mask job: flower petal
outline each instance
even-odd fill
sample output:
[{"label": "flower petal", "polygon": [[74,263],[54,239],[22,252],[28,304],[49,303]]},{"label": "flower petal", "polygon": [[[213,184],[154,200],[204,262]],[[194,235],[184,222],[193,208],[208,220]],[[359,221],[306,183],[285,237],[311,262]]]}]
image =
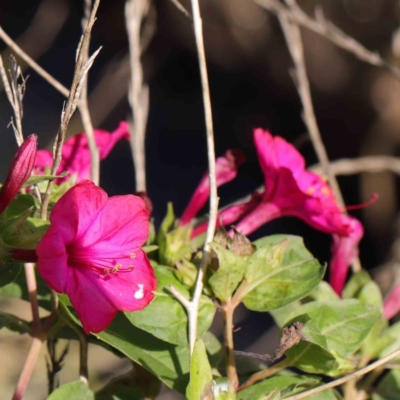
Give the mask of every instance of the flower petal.
[{"label": "flower petal", "polygon": [[400,285],[397,285],[390,293],[386,298],[384,302],[383,308],[384,310],[384,315],[387,320],[391,319],[394,316],[400,311]]},{"label": "flower petal", "polygon": [[65,293],[66,289],[66,284],[68,280],[68,264],[67,266],[68,257],[63,237],[61,235],[57,226],[51,225],[36,248],[36,253],[38,257],[37,266],[38,270],[42,277],[48,284],[53,289],[59,293]]},{"label": "flower petal", "polygon": [[109,198],[107,203],[102,207],[96,218],[91,221],[90,227],[85,231],[85,235],[78,239],[74,245],[74,252],[75,256],[94,257],[101,255],[104,257],[109,257],[128,256],[132,253],[147,240],[149,228],[149,212],[146,208],[144,202],[140,197],[132,195],[125,195],[123,196],[116,196]]},{"label": "flower petal", "polygon": [[[103,279],[99,279],[96,283],[100,289],[114,307],[119,310],[124,311],[135,311],[140,310],[147,306],[152,300],[154,296],[153,292],[156,288],[156,280],[153,269],[146,255],[142,250],[137,249],[135,259],[129,259],[117,260],[121,265],[121,269],[114,274],[112,272]],[[132,271],[125,270],[129,265],[133,265]]]},{"label": "flower petal", "polygon": [[74,241],[79,236],[83,235],[96,218],[107,202],[108,198],[107,194],[101,189],[88,180],[83,180],[65,193],[56,204],[53,209],[50,216],[50,221],[52,225],[56,226],[63,238],[65,244],[67,245]]},{"label": "flower petal", "polygon": [[117,313],[117,309],[112,305],[99,286],[101,279],[98,274],[88,269],[70,267],[69,272],[68,286],[65,293],[69,296],[70,300],[80,319],[84,330],[88,334],[91,332],[97,333],[107,328]]},{"label": "flower petal", "polygon": [[363,235],[363,229],[361,223],[357,220],[349,216],[346,216],[348,223],[352,230],[347,236],[343,236],[333,235],[334,240],[332,248],[332,258],[330,264],[330,284],[337,294],[341,295],[343,289],[345,284],[349,268],[350,265],[358,254],[358,245]]},{"label": "flower petal", "polygon": [[[244,154],[238,150],[228,150],[224,156],[217,158],[216,163],[216,183],[218,187],[232,180],[236,177],[239,167],[245,160]],[[197,214],[207,201],[210,195],[210,182],[208,173],[206,173],[201,180],[184,212],[183,213],[180,219],[180,225],[187,225]]]}]

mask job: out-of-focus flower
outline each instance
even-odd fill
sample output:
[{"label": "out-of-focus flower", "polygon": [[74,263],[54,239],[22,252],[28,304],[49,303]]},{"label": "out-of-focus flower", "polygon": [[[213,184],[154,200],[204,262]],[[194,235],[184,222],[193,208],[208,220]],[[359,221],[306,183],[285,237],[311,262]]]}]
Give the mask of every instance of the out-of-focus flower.
[{"label": "out-of-focus flower", "polygon": [[389,320],[390,319],[400,311],[400,285],[397,285],[390,293],[386,298],[384,302],[383,309],[384,315],[387,320]]},{"label": "out-of-focus flower", "polygon": [[[217,158],[216,163],[216,182],[218,187],[232,180],[236,177],[239,167],[245,160],[244,154],[238,150],[228,150],[224,156]],[[210,182],[208,173],[206,173],[201,180],[184,212],[183,213],[180,219],[180,225],[184,226],[190,223],[207,201],[210,195]]]},{"label": "out-of-focus flower", "polygon": [[33,134],[26,139],[19,148],[13,159],[5,181],[0,190],[0,215],[6,209],[18,193],[23,185],[30,176],[35,164],[36,151],[37,147],[37,136]]},{"label": "out-of-focus flower", "polygon": [[[73,174],[77,174],[77,182],[84,179],[90,179],[90,153],[86,133],[79,133],[66,140],[62,149],[62,160],[56,173],[59,174],[65,171],[69,171],[69,175],[63,178],[59,178],[55,182],[59,184],[68,179]],[[95,141],[99,149],[99,154],[100,160],[105,159],[119,140],[123,138],[128,140],[130,136],[129,131],[129,126],[127,122],[122,121],[117,129],[111,133],[101,130],[94,130]],[[39,150],[37,153],[35,167],[40,173],[44,172],[46,167],[52,167],[53,159],[52,153],[48,150]]]},{"label": "out-of-focus flower", "polygon": [[294,216],[300,218],[313,227],[324,232],[334,235],[333,254],[331,266],[331,283],[335,291],[340,294],[344,286],[349,266],[358,253],[358,243],[363,234],[363,229],[360,223],[352,217],[345,214],[338,205],[335,199],[331,188],[321,177],[305,169],[304,159],[296,149],[282,138],[273,136],[267,131],[257,128],[254,132],[254,139],[261,168],[265,178],[265,189],[261,202],[236,225],[237,230],[243,234],[248,235],[264,224],[276,218],[284,216]]},{"label": "out-of-focus flower", "polygon": [[156,285],[154,272],[146,255],[140,247],[147,240],[149,228],[149,212],[146,208],[143,200],[136,196],[131,195],[108,197],[104,191],[89,181],[83,180],[64,194],[54,207],[50,216],[51,225],[36,249],[38,260],[37,265],[40,273],[49,286],[59,293],[67,294],[79,317],[86,333],[102,331],[108,326],[118,311],[134,311],[143,309],[151,302]]}]

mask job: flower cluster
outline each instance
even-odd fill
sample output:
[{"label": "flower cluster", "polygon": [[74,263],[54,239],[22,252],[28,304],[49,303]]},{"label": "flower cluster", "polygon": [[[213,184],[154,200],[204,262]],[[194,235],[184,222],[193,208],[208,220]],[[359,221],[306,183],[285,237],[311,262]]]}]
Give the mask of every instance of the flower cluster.
[{"label": "flower cluster", "polygon": [[[312,172],[305,169],[305,161],[299,152],[290,144],[280,137],[274,137],[267,131],[260,129],[254,129],[254,141],[259,161],[265,180],[264,193],[254,193],[248,202],[231,206],[218,213],[218,225],[225,225],[238,221],[235,228],[244,235],[250,234],[266,223],[274,219],[285,216],[293,216],[301,219],[316,229],[329,234],[333,235],[332,258],[330,266],[330,282],[335,291],[340,294],[344,286],[349,266],[358,253],[358,244],[363,234],[363,229],[361,223],[353,217],[349,216],[338,206],[331,189],[324,179]],[[191,208],[197,195],[197,189],[184,214],[183,224],[188,223],[187,215],[194,216],[198,211],[198,207]],[[206,230],[207,222],[194,228],[192,236],[197,236]],[[231,176],[236,176],[238,166],[234,163],[231,167]],[[209,195],[209,185],[204,189],[204,177],[201,185],[203,193],[206,189]]]}]

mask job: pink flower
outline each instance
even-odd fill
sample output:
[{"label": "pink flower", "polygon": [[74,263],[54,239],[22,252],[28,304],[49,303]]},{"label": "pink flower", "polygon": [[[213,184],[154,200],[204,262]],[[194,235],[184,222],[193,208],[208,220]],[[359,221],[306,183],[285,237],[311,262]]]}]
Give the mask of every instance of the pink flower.
[{"label": "pink flower", "polygon": [[[57,179],[55,183],[59,184],[68,179],[73,174],[77,173],[77,181],[85,179],[90,179],[90,153],[87,138],[85,133],[79,133],[66,140],[63,146],[62,153],[62,160],[56,174],[59,174],[65,171],[69,171],[69,175],[64,178]],[[119,140],[123,138],[128,140],[130,136],[129,133],[129,126],[127,122],[121,121],[117,130],[111,133],[101,130],[94,130],[95,139],[99,150],[100,161],[105,159]],[[39,150],[37,156],[35,166],[42,174],[47,166],[51,168],[53,160],[52,153],[48,150]]]},{"label": "pink flower", "polygon": [[19,192],[22,186],[30,176],[35,163],[37,144],[37,136],[33,134],[28,137],[22,144],[17,151],[13,159],[5,181],[0,190],[0,215],[5,210]]},{"label": "pink flower", "polygon": [[67,294],[79,317],[86,333],[102,331],[108,326],[118,311],[134,311],[143,309],[151,302],[156,285],[154,273],[146,254],[140,247],[147,240],[149,228],[149,212],[145,207],[144,201],[138,197],[131,195],[108,197],[104,191],[87,180],[83,180],[64,194],[54,207],[50,216],[51,225],[36,249],[38,260],[37,265],[40,273],[49,286],[59,293]]},{"label": "pink flower", "polygon": [[284,216],[294,216],[300,218],[313,227],[324,232],[334,235],[333,256],[331,266],[331,283],[336,293],[341,293],[344,286],[349,265],[358,253],[358,243],[363,234],[362,226],[357,220],[344,214],[336,202],[331,188],[322,178],[312,172],[305,170],[305,164],[304,159],[296,149],[280,137],[274,137],[267,131],[257,128],[254,132],[254,139],[261,168],[265,177],[265,189],[262,200],[259,205],[247,214],[235,227],[243,234],[247,235],[273,219]]},{"label": "pink flower", "polygon": [[[228,150],[224,156],[217,158],[216,163],[216,178],[218,187],[232,180],[236,177],[239,166],[245,161],[245,156],[240,150]],[[194,218],[207,201],[210,195],[210,182],[208,173],[206,173],[201,180],[184,212],[183,213],[180,219],[180,224],[183,226],[189,224]]]},{"label": "pink flower", "polygon": [[387,297],[384,302],[383,309],[385,318],[388,320],[390,319],[400,311],[400,285],[397,285]]}]

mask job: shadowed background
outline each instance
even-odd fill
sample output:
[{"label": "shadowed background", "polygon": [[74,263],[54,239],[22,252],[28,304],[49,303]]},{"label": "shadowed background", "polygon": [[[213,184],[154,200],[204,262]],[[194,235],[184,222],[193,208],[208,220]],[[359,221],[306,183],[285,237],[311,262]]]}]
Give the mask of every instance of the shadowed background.
[{"label": "shadowed background", "polygon": [[[301,116],[301,106],[290,74],[291,62],[277,19],[250,0],[201,0],[214,122],[217,155],[221,155],[229,148],[240,148],[247,154],[247,162],[240,168],[239,177],[219,190],[222,206],[247,194],[263,182],[252,141],[252,128],[257,127],[269,128],[273,134],[280,135],[297,146],[310,165],[317,162],[312,144],[307,140]],[[199,73],[191,23],[167,0],[155,0],[147,23],[154,32],[143,57],[145,80],[150,85],[150,106],[146,140],[147,174],[148,193],[153,202],[155,220],[158,225],[165,214],[167,201],[173,201],[177,216],[182,212],[207,166],[204,120]],[[400,84],[386,71],[364,64],[318,35],[302,29],[306,60],[316,114],[322,136],[331,160],[376,154],[398,155],[400,141]],[[83,1],[63,0],[2,0],[0,7],[0,25],[39,64],[67,87],[71,84],[76,47],[80,37]],[[128,49],[124,17],[124,0],[101,0],[97,21],[93,29],[91,51],[103,46],[89,74],[89,104],[94,127],[112,131],[130,112],[127,96],[129,78]],[[379,201],[365,210],[351,213],[363,221],[366,233],[360,248],[360,258],[364,267],[370,270],[387,263],[375,273],[385,292],[397,277],[398,250],[395,240],[398,205],[398,178],[389,172],[338,178],[347,205],[368,201],[374,191],[379,193]],[[368,48],[376,50],[387,60],[395,64],[400,61],[400,3],[396,0],[302,0],[298,4],[311,15],[316,5],[321,6],[327,18]],[[50,147],[58,128],[64,97],[22,62],[24,74],[29,76],[24,104],[23,134],[38,133],[40,147]],[[111,195],[135,192],[135,179],[129,144],[121,141],[101,166],[101,186]],[[238,310],[235,323],[242,328],[235,334],[236,348],[266,353],[274,349],[278,330],[266,331],[272,324],[269,316]],[[297,219],[285,218],[269,224],[252,235],[253,239],[270,233],[290,233],[304,236],[307,247],[322,262],[329,261],[331,238],[310,228]],[[3,329],[0,333],[1,353],[8,351],[10,340],[17,340],[12,347],[13,367],[2,375],[0,397],[9,396],[27,351],[25,338],[19,338]],[[12,112],[1,85],[0,103],[0,182],[3,178],[16,147],[12,128],[7,128]],[[92,376],[95,385],[100,386],[127,364],[108,356],[103,349],[91,348],[91,362],[96,371]],[[26,398],[35,399],[44,397],[45,367],[44,358],[37,368]],[[71,350],[61,382],[78,378],[76,356]],[[69,127],[69,136],[83,129],[77,112]],[[10,49],[0,42],[5,67]],[[220,324],[216,321],[213,332],[221,333]],[[181,0],[184,6],[190,10],[190,0]],[[29,318],[29,308],[19,310]],[[8,302],[3,305],[9,309],[17,305]]]}]

